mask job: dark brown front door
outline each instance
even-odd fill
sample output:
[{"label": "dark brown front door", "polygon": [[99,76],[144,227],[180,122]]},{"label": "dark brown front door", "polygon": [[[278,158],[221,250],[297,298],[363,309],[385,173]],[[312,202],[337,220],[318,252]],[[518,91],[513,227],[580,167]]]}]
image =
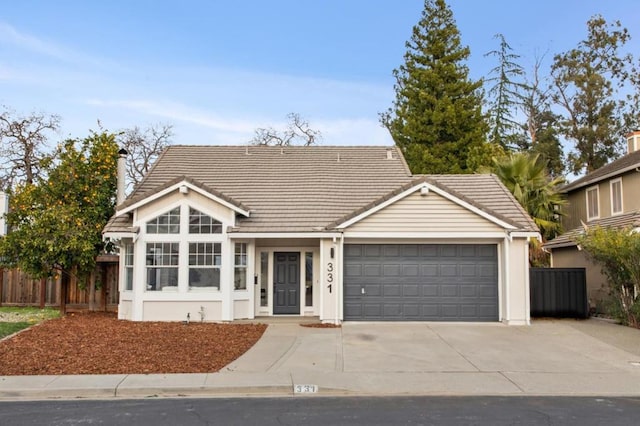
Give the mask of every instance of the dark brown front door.
[{"label": "dark brown front door", "polygon": [[274,255],[274,299],[273,314],[300,314],[300,253],[294,252],[276,252]]}]

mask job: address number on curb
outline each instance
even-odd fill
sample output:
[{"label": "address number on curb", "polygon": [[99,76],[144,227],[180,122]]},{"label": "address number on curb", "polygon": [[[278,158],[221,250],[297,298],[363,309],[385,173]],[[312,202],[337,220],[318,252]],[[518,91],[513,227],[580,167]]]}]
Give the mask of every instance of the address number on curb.
[{"label": "address number on curb", "polygon": [[317,393],[318,391],[318,386],[316,385],[304,384],[298,384],[294,385],[294,392],[295,394],[304,393]]}]

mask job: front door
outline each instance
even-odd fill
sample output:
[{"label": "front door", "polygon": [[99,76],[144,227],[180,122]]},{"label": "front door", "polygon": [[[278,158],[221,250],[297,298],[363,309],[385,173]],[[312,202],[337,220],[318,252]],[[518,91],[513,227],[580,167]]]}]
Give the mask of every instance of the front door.
[{"label": "front door", "polygon": [[300,314],[300,253],[296,252],[274,252],[274,295],[273,314]]}]

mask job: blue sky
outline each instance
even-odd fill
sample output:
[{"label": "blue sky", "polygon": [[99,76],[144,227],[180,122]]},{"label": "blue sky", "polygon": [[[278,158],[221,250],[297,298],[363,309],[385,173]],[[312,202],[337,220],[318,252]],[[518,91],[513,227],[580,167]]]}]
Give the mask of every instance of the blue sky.
[{"label": "blue sky", "polygon": [[[4,3],[0,17],[0,102],[20,112],[41,111],[62,116],[62,131],[58,138],[86,136],[99,120],[109,131],[161,122],[174,125],[174,144],[246,144],[256,127],[282,126],[288,112],[298,112],[323,134],[323,145],[393,144],[388,132],[378,124],[378,113],[388,109],[394,97],[392,70],[400,64],[413,25],[420,19],[423,0],[298,0],[122,1],[21,0]],[[586,34],[586,20],[598,12],[611,21],[619,18],[635,37],[629,45],[634,52],[640,51],[640,31],[636,31],[640,16],[640,3],[636,0],[527,0],[449,0],[464,43],[470,46],[472,55],[468,64],[473,78],[483,77],[494,64],[483,54],[497,47],[493,35],[502,32],[529,69],[535,55],[547,52],[548,63],[553,54],[574,47]]]}]

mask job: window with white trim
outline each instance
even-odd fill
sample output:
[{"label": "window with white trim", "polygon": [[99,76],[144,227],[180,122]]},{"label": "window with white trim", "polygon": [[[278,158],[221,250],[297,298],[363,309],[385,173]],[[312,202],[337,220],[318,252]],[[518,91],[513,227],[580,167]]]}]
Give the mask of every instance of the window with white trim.
[{"label": "window with white trim", "polygon": [[587,219],[590,220],[599,218],[599,194],[598,187],[597,186],[586,189]]},{"label": "window with white trim", "polygon": [[611,202],[611,209],[612,215],[620,214],[623,212],[622,179],[615,179],[610,182]]},{"label": "window with white trim", "polygon": [[247,282],[247,243],[235,243],[234,268],[234,290],[246,290]]},{"label": "window with white trim", "polygon": [[146,267],[147,273],[146,290],[151,291],[159,291],[164,289],[173,287],[177,288],[178,283],[179,247],[179,243],[175,242],[169,243],[163,241],[158,243],[147,243],[146,248]]},{"label": "window with white trim", "polygon": [[180,234],[180,207],[176,207],[170,211],[158,216],[146,223],[146,232],[149,234]]},{"label": "window with white trim", "polygon": [[201,242],[196,243],[189,243],[189,288],[202,287],[213,287],[219,290],[220,286],[221,249],[221,243]]},{"label": "window with white trim", "polygon": [[127,243],[125,246],[125,256],[124,260],[125,268],[125,291],[133,291],[133,277],[134,255],[134,243]]},{"label": "window with white trim", "polygon": [[195,209],[191,207],[189,209],[189,234],[218,234],[222,233],[222,223],[216,220],[210,216]]}]

